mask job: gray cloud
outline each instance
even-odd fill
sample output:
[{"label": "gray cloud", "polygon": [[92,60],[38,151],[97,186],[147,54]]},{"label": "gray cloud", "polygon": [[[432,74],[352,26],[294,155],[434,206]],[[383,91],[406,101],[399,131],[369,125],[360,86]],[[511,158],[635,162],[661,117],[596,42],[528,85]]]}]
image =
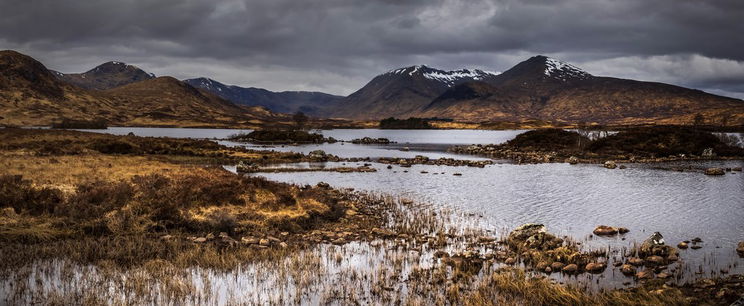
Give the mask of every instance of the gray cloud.
[{"label": "gray cloud", "polygon": [[171,75],[181,78],[206,76],[228,83],[279,90],[318,90],[345,95],[360,87],[376,74],[401,66],[425,64],[448,69],[467,67],[501,71],[534,54],[546,54],[577,64],[596,74],[666,82],[742,97],[744,93],[744,53],[739,51],[744,42],[744,2],[737,0],[704,1],[690,0],[499,0],[454,1],[450,0],[226,0],[212,1],[190,0],[5,0],[0,3],[0,48],[15,49],[35,57],[51,68],[67,72],[84,71],[103,61],[119,59],[160,75]]}]

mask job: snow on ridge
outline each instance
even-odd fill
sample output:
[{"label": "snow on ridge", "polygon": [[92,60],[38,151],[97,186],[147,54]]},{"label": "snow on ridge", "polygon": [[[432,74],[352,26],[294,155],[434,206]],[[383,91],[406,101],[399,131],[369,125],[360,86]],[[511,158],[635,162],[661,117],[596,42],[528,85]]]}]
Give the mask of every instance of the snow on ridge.
[{"label": "snow on ridge", "polygon": [[545,61],[545,70],[544,72],[546,76],[552,77],[563,81],[567,81],[567,78],[574,78],[585,79],[591,77],[590,74],[575,66],[552,58],[547,57]]},{"label": "snow on ridge", "polygon": [[490,76],[495,76],[499,74],[498,72],[486,71],[478,69],[463,69],[448,71],[439,70],[422,65],[400,68],[388,71],[386,74],[405,74],[412,76],[416,74],[420,74],[425,78],[442,82],[450,86],[454,85],[455,83],[464,79],[478,80],[482,80]]}]

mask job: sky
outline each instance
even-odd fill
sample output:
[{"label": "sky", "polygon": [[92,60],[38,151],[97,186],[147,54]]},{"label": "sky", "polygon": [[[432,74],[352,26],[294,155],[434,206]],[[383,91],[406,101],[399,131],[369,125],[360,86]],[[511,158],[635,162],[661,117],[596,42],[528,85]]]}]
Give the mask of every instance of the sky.
[{"label": "sky", "polygon": [[12,49],[34,57],[51,69],[67,73],[84,72],[103,62],[115,60],[135,65],[158,76],[169,75],[180,79],[208,77],[224,83],[279,91],[306,90],[349,95],[377,75],[396,68],[421,64],[442,69],[475,68],[501,72],[534,55],[542,54],[573,64],[595,75],[608,76],[669,83],[744,99],[744,0],[461,0],[47,0],[0,0],[0,49]]}]

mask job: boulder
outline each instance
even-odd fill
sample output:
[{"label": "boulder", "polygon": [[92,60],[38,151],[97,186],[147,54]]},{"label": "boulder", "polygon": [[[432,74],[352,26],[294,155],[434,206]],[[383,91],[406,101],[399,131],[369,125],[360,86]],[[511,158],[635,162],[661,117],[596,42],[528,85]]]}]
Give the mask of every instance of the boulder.
[{"label": "boulder", "polygon": [[655,255],[653,254],[660,255],[662,254],[656,254],[660,248],[664,246],[665,242],[662,235],[658,232],[656,232],[653,234],[641,244],[639,252],[642,256]]},{"label": "boulder", "polygon": [[548,250],[553,249],[559,246],[563,243],[562,239],[556,237],[548,232],[543,224],[538,224],[530,223],[519,226],[508,235],[507,240],[508,245],[514,248],[519,249],[528,248],[526,249]]},{"label": "boulder", "polygon": [[660,279],[666,279],[671,277],[670,273],[662,272],[656,275],[656,277]]},{"label": "boulder", "polygon": [[327,153],[322,150],[315,150],[308,153],[308,157],[309,157],[313,159],[322,159],[326,158]]},{"label": "boulder", "polygon": [[663,265],[665,262],[664,258],[660,256],[656,255],[653,255],[649,256],[645,259],[646,263],[653,265]]},{"label": "boulder", "polygon": [[652,279],[654,278],[654,274],[653,270],[649,269],[646,269],[641,271],[636,274],[636,278],[640,280]]},{"label": "boulder", "polygon": [[617,230],[618,228],[618,233],[621,234],[625,234],[631,231],[627,228],[623,227],[618,227]]},{"label": "boulder", "polygon": [[604,163],[604,167],[608,169],[614,169],[618,166],[617,165],[614,161],[607,161]]},{"label": "boulder", "polygon": [[550,266],[550,267],[552,271],[561,271],[564,267],[565,265],[563,263],[559,262],[553,262]]},{"label": "boulder", "polygon": [[707,168],[704,173],[707,175],[711,175],[715,176],[720,175],[725,175],[725,170],[721,168]]},{"label": "boulder", "polygon": [[571,156],[565,161],[568,163],[572,165],[578,164],[579,161],[577,157],[573,156]]},{"label": "boulder", "polygon": [[676,246],[680,249],[687,249],[688,247],[688,243],[684,242],[681,242]]},{"label": "boulder", "polygon": [[593,232],[595,235],[602,236],[610,236],[615,235],[618,233],[618,229],[614,227],[604,225],[600,225],[595,228]]},{"label": "boulder", "polygon": [[601,273],[606,267],[607,266],[603,263],[590,263],[585,266],[585,270],[588,272],[593,273]]},{"label": "boulder", "polygon": [[241,239],[241,243],[248,245],[257,244],[259,243],[259,239],[258,239],[254,237],[250,237],[246,236],[248,237],[242,237]]},{"label": "boulder", "polygon": [[744,241],[740,241],[737,246],[736,250],[739,255],[740,256],[744,257]]},{"label": "boulder", "polygon": [[624,264],[623,266],[622,264],[621,271],[622,273],[627,276],[631,276],[636,274],[636,271],[634,266],[629,264]]},{"label": "boulder", "polygon": [[635,266],[640,266],[644,265],[645,261],[643,259],[635,257],[628,259],[628,264]]},{"label": "boulder", "polygon": [[574,273],[578,272],[578,266],[575,264],[570,264],[563,267],[561,271],[568,274],[574,274]]}]

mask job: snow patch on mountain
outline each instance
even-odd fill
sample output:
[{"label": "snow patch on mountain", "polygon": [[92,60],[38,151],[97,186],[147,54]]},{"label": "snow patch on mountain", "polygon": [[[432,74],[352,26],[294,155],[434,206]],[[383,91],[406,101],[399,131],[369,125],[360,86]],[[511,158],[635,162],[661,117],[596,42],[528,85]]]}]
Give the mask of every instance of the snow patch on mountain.
[{"label": "snow patch on mountain", "polygon": [[545,75],[559,80],[566,81],[569,79],[586,79],[592,76],[588,73],[577,67],[567,63],[551,58],[546,58],[545,63]]},{"label": "snow patch on mountain", "polygon": [[477,81],[482,80],[488,77],[495,76],[499,74],[498,72],[494,72],[475,69],[464,69],[448,71],[440,70],[421,65],[420,65],[396,69],[390,71],[386,74],[396,74],[412,76],[419,75],[423,76],[425,78],[438,81],[443,83],[450,87],[464,80],[469,82],[470,80]]}]

